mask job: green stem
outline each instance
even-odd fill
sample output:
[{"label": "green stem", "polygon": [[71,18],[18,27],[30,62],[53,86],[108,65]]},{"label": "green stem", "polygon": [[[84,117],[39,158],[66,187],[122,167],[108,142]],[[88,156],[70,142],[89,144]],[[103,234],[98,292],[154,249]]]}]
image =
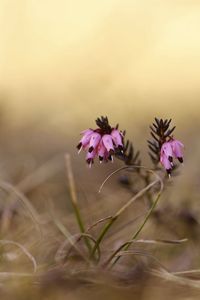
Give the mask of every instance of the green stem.
[{"label": "green stem", "polygon": [[[158,202],[161,195],[161,193],[159,193],[152,205],[146,216],[144,220],[138,229],[133,236],[131,240],[134,241],[138,236],[144,227],[146,223],[150,217],[152,213]],[[112,261],[112,260],[122,249],[126,250],[130,247],[131,243],[127,243],[126,245],[123,245],[118,248],[112,255],[108,260],[106,264],[107,264]],[[118,256],[114,261],[112,265],[112,268],[115,265],[120,258],[122,256]]]},{"label": "green stem", "polygon": [[114,222],[117,218],[115,217],[113,217],[105,226],[99,236],[94,247],[93,248],[91,252],[91,258],[93,258],[95,254],[96,251],[105,235]]},{"label": "green stem", "polygon": [[112,225],[123,212],[134,202],[144,194],[152,187],[160,181],[161,180],[156,180],[152,182],[143,189],[140,191],[133,197],[122,207],[119,209],[109,222],[105,225],[100,234],[91,252],[91,258],[93,258],[97,249],[99,246],[105,235]]},{"label": "green stem", "polygon": [[[85,229],[81,216],[80,211],[76,204],[72,201],[72,204],[74,211],[79,227],[81,233],[85,233]],[[86,245],[90,253],[91,253],[92,249],[92,246],[89,240],[85,235],[84,238],[83,236]]]}]

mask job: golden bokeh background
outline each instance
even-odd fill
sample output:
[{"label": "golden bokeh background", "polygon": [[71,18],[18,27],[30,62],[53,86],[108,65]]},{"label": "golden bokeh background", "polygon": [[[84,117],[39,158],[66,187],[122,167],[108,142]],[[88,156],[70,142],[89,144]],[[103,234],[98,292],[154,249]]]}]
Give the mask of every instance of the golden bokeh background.
[{"label": "golden bokeh background", "polygon": [[[100,1],[88,0],[60,0],[56,1],[50,0],[34,1],[28,0],[1,0],[0,5],[0,94],[1,103],[6,104],[8,115],[11,121],[17,124],[28,120],[41,118],[47,124],[62,127],[71,126],[91,124],[92,120],[101,114],[110,116],[111,120],[122,122],[128,126],[134,121],[149,123],[152,116],[171,117],[184,123],[190,119],[199,119],[200,73],[200,2],[192,0],[138,0],[104,0]],[[146,121],[145,116],[149,117]]]}]

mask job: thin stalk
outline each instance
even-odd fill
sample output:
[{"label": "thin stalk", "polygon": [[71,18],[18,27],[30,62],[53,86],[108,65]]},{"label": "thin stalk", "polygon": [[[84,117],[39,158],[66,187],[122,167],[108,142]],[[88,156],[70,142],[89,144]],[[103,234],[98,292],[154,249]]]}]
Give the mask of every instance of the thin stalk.
[{"label": "thin stalk", "polygon": [[156,180],[152,182],[140,191],[126,203],[123,207],[118,210],[112,218],[103,228],[96,242],[96,243],[93,248],[91,254],[91,258],[93,258],[97,249],[99,246],[99,245],[108,231],[112,225],[123,212],[134,202],[144,194],[152,187],[159,182],[160,182],[160,179],[156,179]]},{"label": "thin stalk", "polygon": [[[81,215],[78,205],[77,196],[75,186],[74,176],[73,175],[71,163],[70,156],[71,155],[67,154],[65,156],[66,167],[68,179],[69,188],[70,188],[71,201],[72,205],[76,218],[79,228],[81,233],[85,233],[85,228]],[[85,236],[84,235],[84,240],[87,248],[88,248],[89,252],[90,254],[92,250],[92,246],[89,239]]]},{"label": "thin stalk", "polygon": [[109,220],[109,221],[103,228],[96,242],[96,243],[93,248],[91,252],[91,256],[89,257],[93,258],[97,249],[99,246],[104,237],[109,229],[115,221],[118,218],[114,218],[113,216],[113,218]]},{"label": "thin stalk", "polygon": [[[122,249],[127,250],[135,239],[136,239],[144,227],[151,215],[158,202],[161,195],[161,191],[157,196],[151,207],[146,216],[144,220],[135,233],[131,239],[133,241],[130,243],[128,243],[119,247],[112,255],[108,260],[107,263],[111,262],[112,260]],[[112,268],[115,265],[120,258],[122,256],[118,256],[114,261],[112,264]]]}]

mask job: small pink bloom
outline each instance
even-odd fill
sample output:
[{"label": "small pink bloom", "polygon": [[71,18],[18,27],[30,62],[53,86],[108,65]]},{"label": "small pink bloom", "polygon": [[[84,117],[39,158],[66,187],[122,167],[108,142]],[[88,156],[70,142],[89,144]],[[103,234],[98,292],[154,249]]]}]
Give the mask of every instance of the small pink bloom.
[{"label": "small pink bloom", "polygon": [[99,133],[95,132],[90,136],[89,148],[88,152],[92,152],[98,145],[101,139],[101,135]]},{"label": "small pink bloom", "polygon": [[172,162],[173,160],[173,158],[177,158],[181,163],[183,162],[183,158],[182,149],[184,146],[180,141],[172,139],[172,140],[169,141],[164,143],[161,148],[160,157],[160,161],[161,163],[167,171],[169,173],[170,173],[173,166]]},{"label": "small pink bloom", "polygon": [[100,162],[102,162],[102,161],[107,159],[107,155],[108,153],[102,141],[103,140],[101,140],[98,147],[97,152],[97,153],[99,157]]},{"label": "small pink bloom", "polygon": [[94,158],[98,155],[100,162],[104,161],[106,162],[109,160],[113,161],[112,155],[116,153],[122,152],[123,148],[123,137],[121,132],[119,131],[117,125],[114,129],[109,125],[107,117],[101,117],[96,120],[96,125],[97,123],[98,128],[94,130],[90,129],[84,130],[82,133],[82,137],[77,147],[80,153],[82,148],[87,151],[86,158],[87,163],[91,166],[94,162]]},{"label": "small pink bloom", "polygon": [[117,147],[121,149],[123,149],[122,137],[122,133],[117,129],[113,129],[111,133],[112,138],[114,142],[114,143],[116,146]]},{"label": "small pink bloom", "polygon": [[96,155],[96,151],[95,150],[91,152],[87,152],[86,157],[86,161],[88,164],[90,168],[94,162],[94,159]]},{"label": "small pink bloom", "polygon": [[166,142],[162,145],[161,150],[161,156],[164,154],[172,163],[173,155],[173,151],[172,147],[171,142]]},{"label": "small pink bloom", "polygon": [[183,161],[183,155],[182,150],[184,147],[184,145],[179,141],[174,139],[174,140],[171,141],[171,144],[173,151],[174,156],[182,163]]},{"label": "small pink bloom", "polygon": [[173,165],[172,164],[169,160],[169,159],[165,154],[164,152],[163,152],[160,157],[160,161],[161,163],[169,174],[170,174],[171,170]]},{"label": "small pink bloom", "polygon": [[90,141],[91,135],[92,135],[94,131],[91,129],[86,129],[88,130],[84,130],[81,134],[83,134],[83,136],[80,141],[78,145],[77,146],[77,147],[79,151],[80,152],[83,146],[84,150],[85,149],[89,143]]},{"label": "small pink bloom", "polygon": [[112,137],[110,134],[105,134],[104,136],[103,134],[102,140],[105,147],[108,152],[114,152],[114,147]]}]

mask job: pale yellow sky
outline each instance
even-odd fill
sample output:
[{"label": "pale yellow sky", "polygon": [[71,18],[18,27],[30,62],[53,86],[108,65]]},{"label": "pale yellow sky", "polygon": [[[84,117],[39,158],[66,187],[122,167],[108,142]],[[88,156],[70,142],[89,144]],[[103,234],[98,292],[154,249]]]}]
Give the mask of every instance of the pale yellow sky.
[{"label": "pale yellow sky", "polygon": [[199,103],[200,89],[200,1],[160,0],[83,0],[39,0],[1,0],[0,5],[0,94],[5,95],[12,112],[16,118],[23,119],[25,115],[29,116],[39,112],[57,122],[61,119],[76,117],[80,115],[84,118],[87,113],[99,114],[104,113],[113,113],[118,116],[138,110],[136,114],[151,110],[155,114],[165,112],[180,115],[184,107],[186,113],[197,115],[200,107]]}]

